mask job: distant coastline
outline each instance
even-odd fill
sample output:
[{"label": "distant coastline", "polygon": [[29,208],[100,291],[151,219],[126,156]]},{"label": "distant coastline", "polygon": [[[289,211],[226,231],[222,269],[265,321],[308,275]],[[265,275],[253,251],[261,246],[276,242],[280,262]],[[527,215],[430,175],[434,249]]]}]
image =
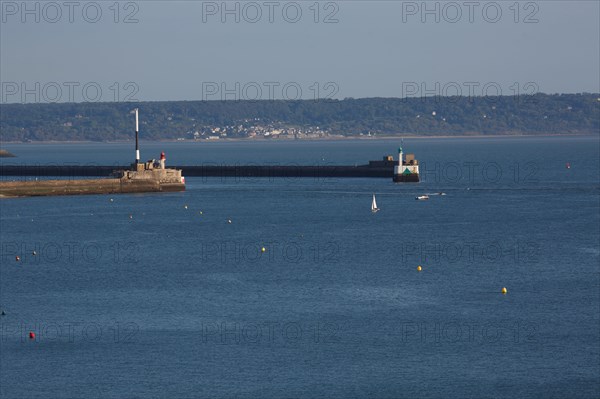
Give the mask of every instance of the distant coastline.
[{"label": "distant coastline", "polygon": [[562,94],[538,94],[523,96],[395,98],[370,98],[323,101],[303,100],[241,101],[178,101],[111,103],[72,103],[0,104],[2,115],[2,142],[81,141],[127,141],[133,139],[131,108],[139,108],[142,122],[140,126],[140,139],[177,141],[258,140],[325,140],[412,137],[456,137],[597,134],[600,130],[600,93]]},{"label": "distant coastline", "polygon": [[[235,142],[258,142],[265,143],[288,142],[353,141],[378,141],[408,139],[460,139],[471,138],[475,139],[520,138],[544,138],[567,137],[596,137],[600,138],[600,134],[580,133],[576,133],[554,134],[550,133],[548,134],[487,134],[465,135],[411,135],[407,134],[390,136],[379,135],[375,137],[357,136],[333,136],[318,138],[295,139],[280,138],[276,139],[268,138],[221,138],[217,140],[209,140],[205,139],[199,140],[188,139],[184,140],[172,139],[142,140],[143,142],[168,143],[186,143],[209,144]],[[50,140],[46,141],[5,141],[2,143],[11,145],[20,144],[92,144],[96,143],[109,144],[128,144],[133,143],[133,140],[109,140],[103,141],[81,140]],[[0,155],[6,157],[16,157],[5,150],[0,150],[11,155]]]}]

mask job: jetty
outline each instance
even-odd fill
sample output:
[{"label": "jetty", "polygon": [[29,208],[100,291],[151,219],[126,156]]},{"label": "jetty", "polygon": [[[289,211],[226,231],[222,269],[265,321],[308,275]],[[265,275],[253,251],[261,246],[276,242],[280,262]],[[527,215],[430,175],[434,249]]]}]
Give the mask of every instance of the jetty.
[{"label": "jetty", "polygon": [[[19,179],[0,182],[0,197],[7,197],[72,195],[95,194],[110,194],[185,191],[185,180],[180,169],[166,167],[166,157],[163,151],[159,160],[152,159],[146,162],[140,162],[138,108],[132,110],[135,114],[135,161],[128,167],[116,168],[110,166],[110,173],[105,173],[109,170],[104,167],[84,166],[85,170],[70,166],[51,166],[37,167],[0,165],[2,176],[36,176],[35,180],[24,181]],[[37,179],[42,176],[73,177],[55,180]],[[93,177],[101,177],[111,176],[108,178],[82,179],[82,177]]]},{"label": "jetty", "polygon": [[[205,163],[200,165],[180,166],[175,166],[174,169],[181,170],[182,174],[188,177],[322,177],[354,178],[358,177],[377,178],[393,178],[395,162],[379,161],[372,161],[368,164],[362,165],[334,165],[330,164],[316,165],[291,165],[271,164],[265,165],[243,164],[229,164]],[[59,176],[72,178],[83,177],[109,177],[118,169],[126,169],[126,166],[103,165],[98,166],[82,165],[35,165],[1,164],[0,169],[0,176],[8,178]]]},{"label": "jetty", "polygon": [[[208,162],[198,165],[185,165],[175,166],[174,169],[180,171],[181,175],[172,176],[174,180],[183,175],[190,177],[246,178],[253,177],[282,178],[353,178],[388,178],[398,183],[403,182],[420,182],[418,164],[413,154],[408,154],[404,157],[400,147],[398,161],[391,155],[384,156],[382,160],[376,160],[360,165],[343,165],[329,164],[305,165],[272,163],[268,164],[221,164],[214,162]],[[0,177],[17,178],[58,176],[73,178],[90,177],[106,177],[114,175],[116,170],[126,170],[127,166],[111,165],[41,165],[11,164],[7,162],[0,164]],[[152,166],[146,165],[149,170]]]}]

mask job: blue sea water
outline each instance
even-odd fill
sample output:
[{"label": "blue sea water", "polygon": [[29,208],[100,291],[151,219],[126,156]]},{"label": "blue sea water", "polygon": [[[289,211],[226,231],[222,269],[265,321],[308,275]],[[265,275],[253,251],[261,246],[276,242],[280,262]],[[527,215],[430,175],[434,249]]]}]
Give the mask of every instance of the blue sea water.
[{"label": "blue sea water", "polygon": [[[421,164],[423,181],[418,184],[393,184],[389,179],[287,178],[187,178],[187,191],[180,193],[4,199],[0,201],[0,306],[7,314],[0,319],[0,397],[5,398],[235,398],[598,398],[600,394],[600,146],[598,137],[432,139],[404,140],[404,150],[415,153]],[[360,164],[395,152],[399,142],[385,140],[326,142],[142,143],[142,158],[155,158],[164,149],[168,163],[182,165],[209,163]],[[131,144],[17,144],[5,146],[19,158],[3,159],[2,163],[53,163],[124,164],[131,161]],[[369,208],[374,193],[381,211],[372,215]],[[415,201],[415,195],[440,193],[425,201]]]}]

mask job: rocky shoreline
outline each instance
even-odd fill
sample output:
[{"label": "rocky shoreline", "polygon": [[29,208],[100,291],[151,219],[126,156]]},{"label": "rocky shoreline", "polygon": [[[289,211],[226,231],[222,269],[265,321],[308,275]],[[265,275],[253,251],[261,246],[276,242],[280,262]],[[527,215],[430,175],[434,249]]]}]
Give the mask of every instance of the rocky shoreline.
[{"label": "rocky shoreline", "polygon": [[6,150],[2,149],[0,149],[0,158],[7,157],[16,157],[15,155]]}]

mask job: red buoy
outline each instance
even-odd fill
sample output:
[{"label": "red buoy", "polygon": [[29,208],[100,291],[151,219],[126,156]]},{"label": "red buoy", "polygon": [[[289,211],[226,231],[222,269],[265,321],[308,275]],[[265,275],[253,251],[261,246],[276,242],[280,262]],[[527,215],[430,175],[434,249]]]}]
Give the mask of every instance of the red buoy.
[{"label": "red buoy", "polygon": [[17,262],[20,261],[20,257],[18,256],[16,256],[15,259]]},{"label": "red buoy", "polygon": [[30,331],[29,334],[29,338],[32,340],[34,340],[36,336],[34,332],[32,331]]},{"label": "red buoy", "polygon": [[161,161],[162,160],[166,159],[165,153],[163,152],[161,152],[160,157]]}]

